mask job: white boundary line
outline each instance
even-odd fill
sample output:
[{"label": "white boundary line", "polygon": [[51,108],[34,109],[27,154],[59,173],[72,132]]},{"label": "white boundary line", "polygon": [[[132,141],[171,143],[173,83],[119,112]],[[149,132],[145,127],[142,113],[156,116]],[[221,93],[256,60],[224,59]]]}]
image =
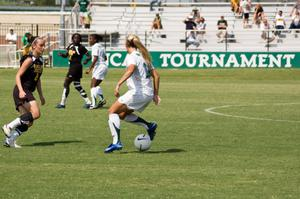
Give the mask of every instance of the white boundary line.
[{"label": "white boundary line", "polygon": [[223,113],[215,111],[217,109],[221,109],[233,107],[237,107],[254,106],[276,105],[274,106],[282,105],[293,105],[300,104],[300,103],[275,103],[271,104],[257,104],[239,105],[227,105],[212,107],[203,110],[206,112],[212,114],[226,117],[230,117],[244,119],[252,120],[267,121],[281,122],[285,122],[300,123],[300,121],[294,120],[284,120],[267,118],[251,117],[246,116],[234,115]]}]

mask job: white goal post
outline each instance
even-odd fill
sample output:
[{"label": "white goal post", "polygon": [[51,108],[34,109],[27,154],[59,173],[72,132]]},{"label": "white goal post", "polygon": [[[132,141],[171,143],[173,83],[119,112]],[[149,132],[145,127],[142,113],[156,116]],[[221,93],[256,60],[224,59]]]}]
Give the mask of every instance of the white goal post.
[{"label": "white goal post", "polygon": [[17,68],[19,65],[17,59],[17,54],[16,45],[0,45],[0,68]]}]

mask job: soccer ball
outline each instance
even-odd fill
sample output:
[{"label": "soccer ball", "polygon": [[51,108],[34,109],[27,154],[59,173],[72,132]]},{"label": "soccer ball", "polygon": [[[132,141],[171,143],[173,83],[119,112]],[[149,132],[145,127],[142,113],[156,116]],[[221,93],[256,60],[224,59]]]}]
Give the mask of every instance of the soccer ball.
[{"label": "soccer ball", "polygon": [[134,143],[135,147],[140,151],[145,151],[149,149],[150,149],[151,145],[151,140],[149,136],[150,135],[140,134],[135,138]]}]

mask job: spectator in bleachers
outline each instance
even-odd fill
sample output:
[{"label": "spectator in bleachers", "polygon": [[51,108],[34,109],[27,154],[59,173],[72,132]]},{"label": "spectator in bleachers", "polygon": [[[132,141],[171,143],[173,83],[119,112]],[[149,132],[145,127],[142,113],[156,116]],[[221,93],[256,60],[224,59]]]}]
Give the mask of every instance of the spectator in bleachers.
[{"label": "spectator in bleachers", "polygon": [[186,47],[189,48],[194,46],[197,47],[201,44],[200,43],[196,36],[196,32],[195,31],[191,31],[187,34],[186,43]]},{"label": "spectator in bleachers", "polygon": [[136,1],[135,0],[131,0],[130,7],[133,8],[134,12],[136,8]]},{"label": "spectator in bleachers", "polygon": [[196,38],[196,32],[195,34],[196,27],[196,23],[194,22],[193,15],[190,15],[183,21],[186,25],[186,46],[189,47],[191,45],[198,45],[196,46],[200,45],[196,43],[199,43]]},{"label": "spectator in bleachers", "polygon": [[[300,12],[298,11],[297,10],[295,14],[292,18],[292,21],[290,25],[290,29],[296,29],[300,29]],[[296,39],[298,36],[298,34],[295,34]],[[297,31],[295,31],[295,33],[299,33],[299,30]]]},{"label": "spectator in bleachers", "polygon": [[223,15],[222,17],[221,15],[220,20],[218,20],[217,25],[218,29],[217,36],[219,38],[218,41],[219,43],[224,41],[227,34],[227,30],[228,24],[226,20],[225,20]]},{"label": "spectator in bleachers", "polygon": [[24,55],[28,55],[30,51],[31,45],[31,44],[35,38],[31,33],[27,32],[26,32],[24,36],[22,38],[23,47],[22,48],[22,53],[23,57]]},{"label": "spectator in bleachers", "polygon": [[151,28],[152,30],[163,29],[161,18],[159,14],[160,13],[157,13],[152,23],[152,27]]},{"label": "spectator in bleachers", "polygon": [[28,44],[28,40],[32,37],[31,33],[28,31],[27,30],[21,39],[23,46],[26,46]]},{"label": "spectator in bleachers", "polygon": [[251,2],[248,0],[243,0],[241,3],[241,7],[243,15],[243,27],[245,28],[249,27],[249,17],[251,10]]},{"label": "spectator in bleachers", "polygon": [[91,12],[89,12],[91,11],[87,12],[87,14],[84,19],[84,28],[86,29],[90,29],[90,27],[92,20]]},{"label": "spectator in bleachers", "polygon": [[260,26],[260,27],[262,31],[261,38],[268,43],[272,42],[275,38],[272,32],[273,31],[270,31],[271,28],[269,23],[267,19],[268,18],[263,18],[262,22]]},{"label": "spectator in bleachers", "polygon": [[156,9],[153,8],[154,4],[157,4],[158,7],[162,6],[161,5],[161,0],[151,0],[150,5],[150,11],[154,11]]},{"label": "spectator in bleachers", "polygon": [[257,26],[259,27],[261,23],[261,22],[265,17],[264,11],[262,5],[258,3],[255,8],[255,9],[253,17],[253,24],[259,25]]},{"label": "spectator in bleachers", "polygon": [[205,29],[206,31],[206,25],[204,17],[201,17],[197,18],[195,22],[196,22],[197,36],[198,39],[201,44],[203,42],[207,43],[207,41],[208,40],[204,39],[204,36],[206,32]]},{"label": "spectator in bleachers", "polygon": [[16,46],[15,46],[17,41],[17,37],[16,32],[15,34],[13,28],[8,29],[10,30],[9,33],[7,33],[5,38],[6,42],[10,45],[7,50],[8,61],[9,61],[8,65],[14,64],[13,63],[14,59],[14,55],[16,52]]},{"label": "spectator in bleachers", "polygon": [[232,12],[236,13],[237,14],[241,14],[240,5],[240,0],[231,0],[231,8]]},{"label": "spectator in bleachers", "polygon": [[152,23],[151,29],[151,33],[152,37],[156,35],[156,37],[160,37],[161,36],[160,31],[162,29],[163,29],[161,18],[158,12],[155,16],[155,17]]},{"label": "spectator in bleachers", "polygon": [[194,16],[190,15],[183,21],[186,25],[186,30],[195,30],[196,28],[196,24],[193,19],[193,17]]},{"label": "spectator in bleachers", "polygon": [[16,44],[17,38],[16,32],[15,34],[13,28],[9,28],[9,33],[6,34],[6,39],[5,39],[8,44]]},{"label": "spectator in bleachers", "polygon": [[[274,20],[275,25],[275,29],[281,30],[279,29],[285,29],[285,25],[286,25],[285,21],[285,17],[283,16],[283,12],[280,10],[279,10],[275,17],[275,22]],[[279,40],[279,39],[281,32],[282,31],[275,31],[275,36],[279,37],[278,38],[278,42],[282,40]]]},{"label": "spectator in bleachers", "polygon": [[290,14],[290,16],[294,17],[292,16],[296,15],[297,10],[299,13],[300,11],[300,0],[297,0],[297,1],[294,6]]},{"label": "spectator in bleachers", "polygon": [[191,14],[193,17],[194,22],[197,18],[200,18],[200,14],[199,10],[195,7],[194,7]]},{"label": "spectator in bleachers", "polygon": [[88,14],[88,10],[89,10],[91,5],[89,0],[77,0],[75,4],[73,9],[75,9],[79,7],[80,23],[81,27],[84,28],[84,21]]}]

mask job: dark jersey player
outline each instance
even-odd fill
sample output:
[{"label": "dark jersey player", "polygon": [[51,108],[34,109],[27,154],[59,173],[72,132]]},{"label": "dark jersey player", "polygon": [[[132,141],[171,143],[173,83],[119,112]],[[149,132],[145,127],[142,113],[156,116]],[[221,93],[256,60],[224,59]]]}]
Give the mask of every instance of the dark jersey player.
[{"label": "dark jersey player", "polygon": [[91,57],[88,52],[88,51],[84,46],[80,44],[81,42],[81,35],[77,33],[76,33],[72,35],[72,43],[67,47],[67,51],[65,54],[61,53],[58,54],[58,55],[69,59],[69,70],[66,76],[64,83],[64,88],[61,101],[56,107],[57,108],[62,109],[60,108],[65,108],[66,101],[69,94],[70,88],[70,84],[73,82],[75,88],[80,94],[83,99],[84,99],[85,103],[84,107],[88,109],[91,103],[85,91],[81,85],[82,72],[83,68],[82,63],[81,64],[84,54],[87,58],[84,62],[85,65],[91,58]]},{"label": "dark jersey player", "polygon": [[5,146],[15,148],[20,148],[20,146],[16,144],[16,139],[21,135],[28,130],[28,128],[32,125],[34,120],[38,119],[40,116],[40,109],[38,104],[34,96],[33,97],[33,92],[37,89],[41,103],[41,105],[45,105],[45,99],[43,95],[40,78],[42,74],[43,70],[43,61],[41,56],[44,50],[45,42],[42,38],[38,37],[32,42],[32,52],[22,58],[21,62],[21,66],[16,75],[16,85],[13,91],[13,96],[15,103],[16,108],[19,112],[20,116],[11,122],[3,126],[2,129],[6,137],[4,143]]}]

